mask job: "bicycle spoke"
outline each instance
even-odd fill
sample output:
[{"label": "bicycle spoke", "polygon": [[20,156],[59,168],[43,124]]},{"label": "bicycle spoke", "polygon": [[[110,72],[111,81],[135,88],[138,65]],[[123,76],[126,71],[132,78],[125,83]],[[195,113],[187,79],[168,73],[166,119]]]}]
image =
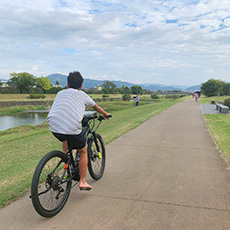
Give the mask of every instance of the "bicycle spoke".
[{"label": "bicycle spoke", "polygon": [[36,177],[33,178],[32,188],[31,193],[33,204],[37,212],[43,216],[47,216],[46,217],[55,215],[64,205],[69,195],[71,188],[71,184],[72,182],[69,176],[68,171],[65,166],[67,160],[65,155],[59,151],[53,151],[46,155],[43,160],[39,163],[37,172],[35,173]]},{"label": "bicycle spoke", "polygon": [[[54,158],[48,162],[44,167],[42,171],[41,176],[39,181],[43,183],[40,186],[40,190],[44,190],[45,189],[46,190],[38,193],[39,194],[40,194],[39,198],[40,202],[44,208],[48,210],[54,208],[59,204],[57,203],[61,202],[62,196],[59,196],[60,192],[59,191],[61,187],[63,192],[64,190],[65,192],[66,186],[63,181],[62,186],[58,185],[61,181],[60,180],[60,175],[61,177],[65,174],[63,173],[64,167],[64,163],[58,158]],[[59,186],[59,189],[55,188]]]},{"label": "bicycle spoke", "polygon": [[105,153],[103,141],[100,135],[96,134],[96,140],[92,139],[89,142],[89,172],[92,178],[96,180],[100,179],[102,176],[104,171],[105,163]]}]

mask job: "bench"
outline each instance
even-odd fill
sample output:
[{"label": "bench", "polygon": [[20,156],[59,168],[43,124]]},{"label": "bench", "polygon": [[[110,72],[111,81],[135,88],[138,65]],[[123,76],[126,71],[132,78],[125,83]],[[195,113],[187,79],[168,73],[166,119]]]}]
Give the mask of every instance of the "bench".
[{"label": "bench", "polygon": [[215,101],[211,101],[211,104],[216,104],[216,102],[219,104],[223,104],[223,101],[217,101],[213,100]]},{"label": "bench", "polygon": [[216,110],[219,110],[220,113],[229,113],[229,107],[222,104],[216,104]]}]

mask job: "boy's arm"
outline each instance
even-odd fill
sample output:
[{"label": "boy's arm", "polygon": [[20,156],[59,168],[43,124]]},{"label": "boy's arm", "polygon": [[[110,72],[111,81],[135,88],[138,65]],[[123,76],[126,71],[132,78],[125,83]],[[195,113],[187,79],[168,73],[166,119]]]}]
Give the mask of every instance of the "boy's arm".
[{"label": "boy's arm", "polygon": [[99,113],[103,114],[104,117],[106,117],[110,115],[110,114],[104,111],[105,110],[100,107],[100,105],[99,107],[96,103],[93,107],[94,110]]}]

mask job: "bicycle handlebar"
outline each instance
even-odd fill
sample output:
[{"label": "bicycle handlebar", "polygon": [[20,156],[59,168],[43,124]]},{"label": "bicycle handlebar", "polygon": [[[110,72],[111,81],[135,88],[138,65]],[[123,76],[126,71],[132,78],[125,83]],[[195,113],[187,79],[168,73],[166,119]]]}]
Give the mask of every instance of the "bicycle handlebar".
[{"label": "bicycle handlebar", "polygon": [[104,116],[100,115],[99,117],[96,112],[88,112],[90,113],[86,113],[85,116],[82,121],[82,125],[85,126],[87,125],[90,120],[92,120],[96,119],[101,122],[101,121],[106,119],[107,118],[111,118],[112,116],[113,115]]},{"label": "bicycle handlebar", "polygon": [[100,115],[98,118],[99,121],[105,120],[107,118],[111,118],[112,116],[113,115],[104,116]]}]

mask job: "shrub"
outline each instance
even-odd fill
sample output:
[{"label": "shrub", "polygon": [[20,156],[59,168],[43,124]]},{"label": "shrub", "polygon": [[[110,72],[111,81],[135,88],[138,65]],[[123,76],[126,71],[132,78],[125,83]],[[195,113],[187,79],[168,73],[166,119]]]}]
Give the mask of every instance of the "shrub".
[{"label": "shrub", "polygon": [[0,93],[5,94],[20,94],[20,93],[19,89],[11,87],[0,87]]},{"label": "shrub", "polygon": [[173,100],[174,99],[178,99],[179,97],[179,95],[172,95]]},{"label": "shrub", "polygon": [[31,94],[29,97],[29,99],[44,99],[46,96],[43,94]]},{"label": "shrub", "polygon": [[159,99],[159,96],[156,94],[151,94],[151,98],[154,99]]},{"label": "shrub", "polygon": [[103,96],[102,94],[102,99],[105,101],[109,99],[109,95],[104,94]]},{"label": "shrub", "polygon": [[178,99],[179,97],[179,95],[175,95],[177,94],[173,95],[165,95],[165,99],[166,98]]},{"label": "shrub", "polygon": [[53,87],[45,92],[47,93],[45,94],[56,94],[60,91],[64,89],[61,87]]},{"label": "shrub", "polygon": [[224,105],[228,106],[230,109],[230,98],[228,98],[224,100]]},{"label": "shrub", "polygon": [[125,94],[122,96],[122,100],[125,101],[130,101],[131,99],[131,95],[129,94]]},{"label": "shrub", "polygon": [[172,98],[172,95],[167,95],[166,93],[165,97],[166,99],[171,98]]}]

